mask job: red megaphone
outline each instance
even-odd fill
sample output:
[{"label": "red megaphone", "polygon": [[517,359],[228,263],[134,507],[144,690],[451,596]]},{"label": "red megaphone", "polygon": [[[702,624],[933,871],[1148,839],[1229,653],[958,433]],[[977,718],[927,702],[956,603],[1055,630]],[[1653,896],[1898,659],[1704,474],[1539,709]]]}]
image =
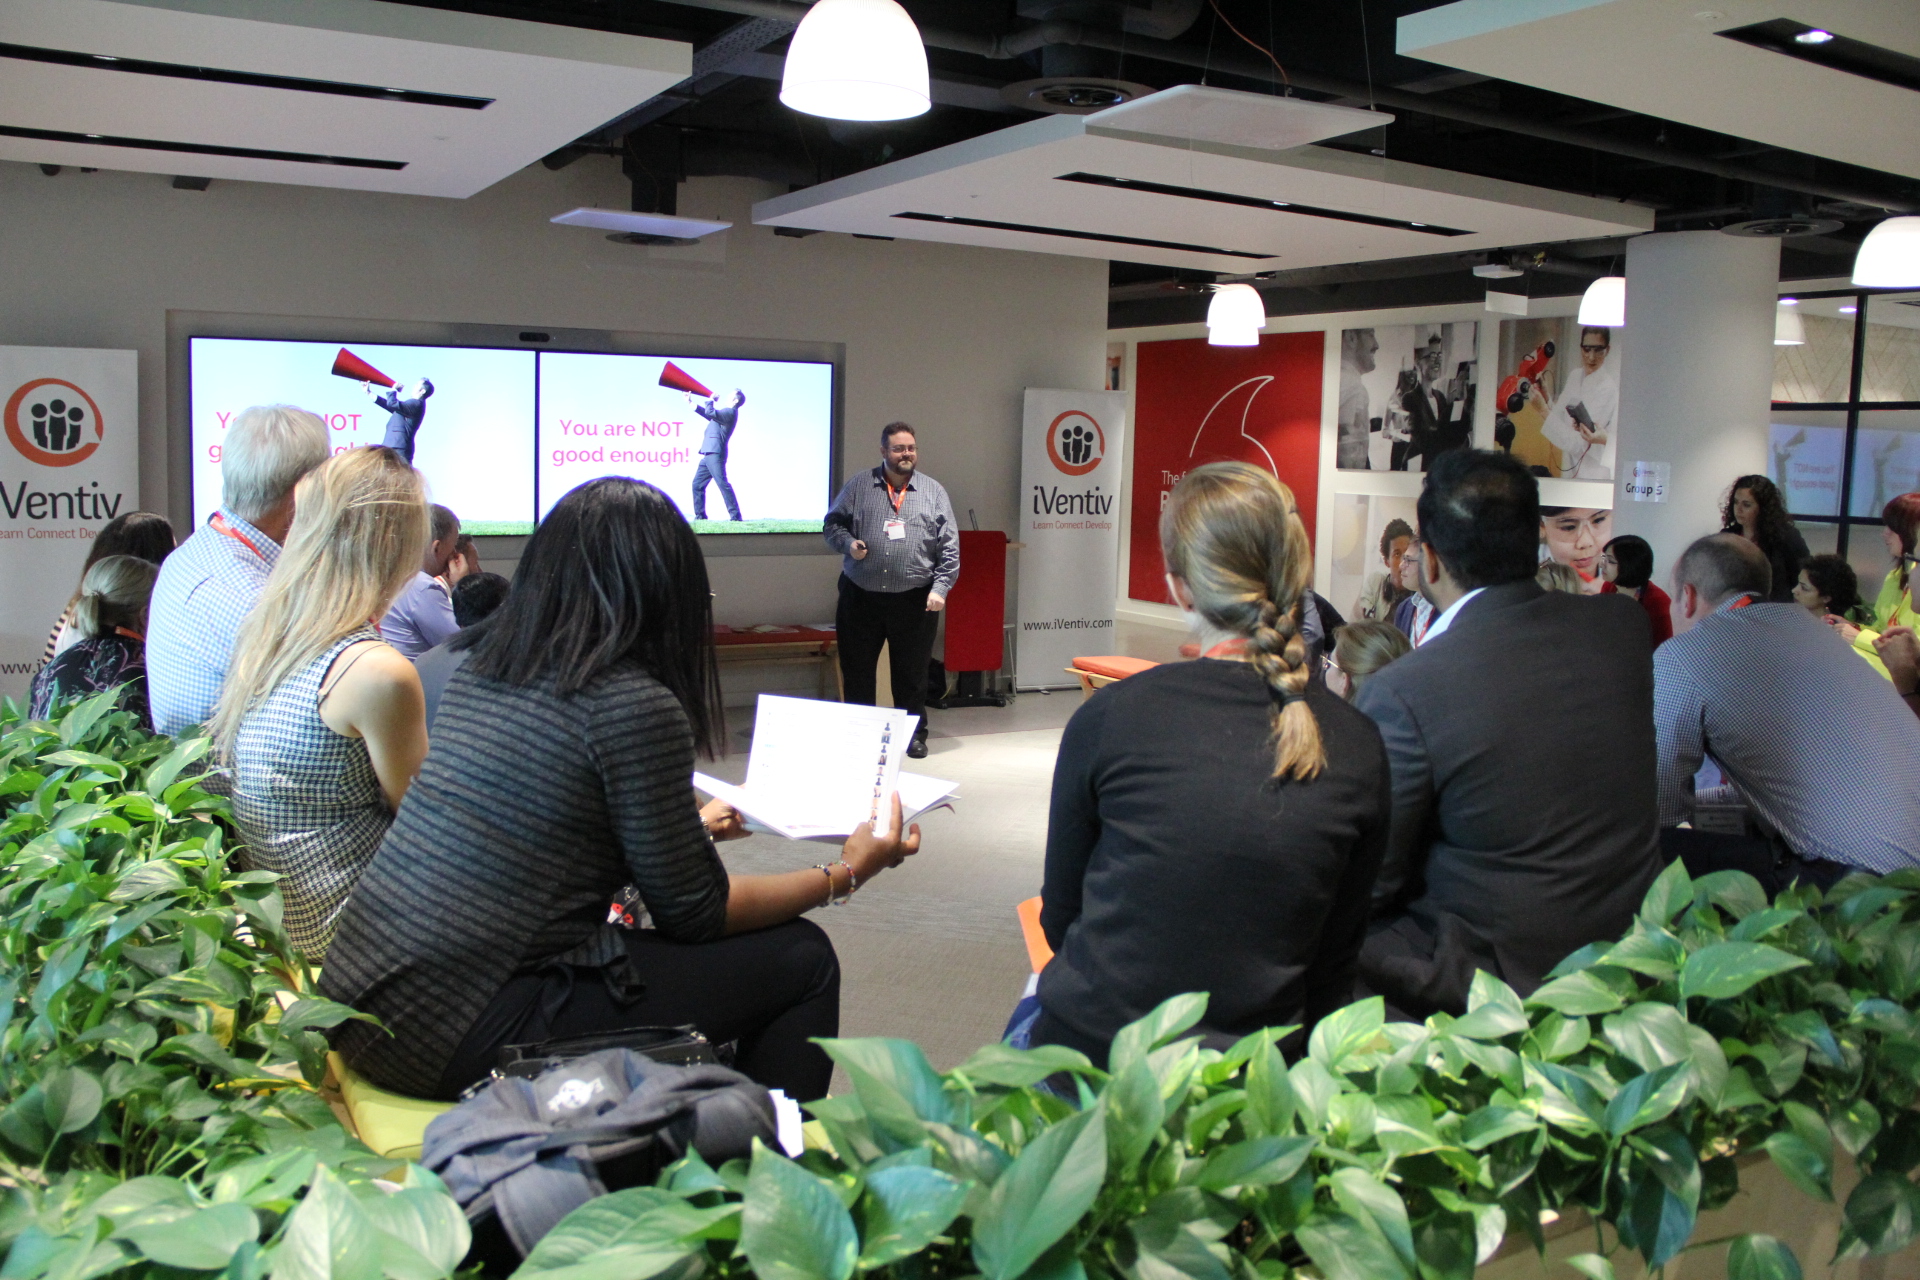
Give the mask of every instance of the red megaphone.
[{"label": "red megaphone", "polygon": [[658,381],[660,386],[694,394],[707,399],[714,399],[714,392],[669,361],[665,365]]},{"label": "red megaphone", "polygon": [[343,347],[336,357],[331,370],[333,375],[392,388],[397,386],[397,382]]}]

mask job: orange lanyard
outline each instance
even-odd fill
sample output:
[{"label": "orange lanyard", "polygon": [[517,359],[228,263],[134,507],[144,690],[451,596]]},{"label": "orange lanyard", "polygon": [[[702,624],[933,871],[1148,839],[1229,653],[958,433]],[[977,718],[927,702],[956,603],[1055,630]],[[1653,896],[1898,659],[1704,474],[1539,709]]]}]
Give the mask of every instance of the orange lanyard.
[{"label": "orange lanyard", "polygon": [[1222,658],[1238,656],[1244,654],[1248,645],[1248,640],[1243,637],[1226,640],[1213,646],[1200,655],[1205,658]]},{"label": "orange lanyard", "polygon": [[[894,511],[898,516],[908,487],[906,484],[896,493],[891,484],[883,475],[883,483],[886,487]],[[909,479],[908,485],[912,484]]]},{"label": "orange lanyard", "polygon": [[144,643],[144,635],[123,626],[115,626],[115,634],[137,641]]},{"label": "orange lanyard", "polygon": [[1748,607],[1754,603],[1753,595],[1749,594],[1743,596],[1728,607],[1731,609],[1742,609]]},{"label": "orange lanyard", "polygon": [[251,540],[230,526],[221,513],[217,512],[210,518],[210,526],[217,532],[242,544],[263,561],[268,559]]}]

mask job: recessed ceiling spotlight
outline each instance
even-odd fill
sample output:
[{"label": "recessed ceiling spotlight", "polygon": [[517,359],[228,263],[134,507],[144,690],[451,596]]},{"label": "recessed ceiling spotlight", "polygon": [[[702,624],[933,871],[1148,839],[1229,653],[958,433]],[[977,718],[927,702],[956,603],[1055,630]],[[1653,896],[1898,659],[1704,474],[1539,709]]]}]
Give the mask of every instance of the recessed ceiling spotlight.
[{"label": "recessed ceiling spotlight", "polygon": [[1856,305],[1843,305],[1838,308],[1839,313],[1845,315],[1852,315],[1857,313],[1858,309]]},{"label": "recessed ceiling spotlight", "polygon": [[1778,305],[1783,306],[1797,306],[1799,302],[1798,298],[1787,297],[1783,297],[1778,300]]},{"label": "recessed ceiling spotlight", "polygon": [[1806,45],[1816,45],[1828,43],[1834,39],[1833,33],[1820,29],[1810,29],[1799,33],[1792,38],[1796,43]]}]

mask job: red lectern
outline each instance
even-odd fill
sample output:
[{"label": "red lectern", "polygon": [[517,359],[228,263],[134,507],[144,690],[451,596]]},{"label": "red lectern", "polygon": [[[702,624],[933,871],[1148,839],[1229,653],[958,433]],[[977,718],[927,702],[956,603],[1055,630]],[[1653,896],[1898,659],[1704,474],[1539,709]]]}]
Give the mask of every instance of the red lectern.
[{"label": "red lectern", "polygon": [[944,702],[943,706],[1006,706],[1006,696],[984,692],[984,673],[1000,670],[1004,663],[1004,642],[1007,536],[1001,531],[960,531],[961,574],[948,598],[944,663],[947,670],[958,674],[957,691]]}]

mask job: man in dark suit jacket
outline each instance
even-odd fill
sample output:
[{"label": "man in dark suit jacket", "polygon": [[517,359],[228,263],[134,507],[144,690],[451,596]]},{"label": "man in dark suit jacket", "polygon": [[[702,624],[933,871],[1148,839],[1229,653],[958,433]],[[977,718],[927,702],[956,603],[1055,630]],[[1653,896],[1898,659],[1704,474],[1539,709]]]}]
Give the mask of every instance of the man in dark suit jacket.
[{"label": "man in dark suit jacket", "polygon": [[433,395],[434,387],[430,380],[422,378],[413,389],[413,396],[406,396],[402,388],[397,385],[384,395],[374,395],[370,384],[363,384],[376,405],[388,411],[390,416],[386,425],[382,444],[397,451],[409,464],[413,463],[417,435],[423,422],[427,399]]},{"label": "man in dark suit jacket", "polygon": [[739,413],[745,401],[744,391],[736,389],[732,403],[723,408],[712,399],[694,405],[695,412],[708,421],[700,448],[700,459],[693,481],[693,494],[696,519],[706,519],[706,490],[710,481],[717,484],[731,520],[738,523],[742,518],[734,491],[727,477],[726,468],[730,438],[737,426]]},{"label": "man in dark suit jacket", "polygon": [[1439,612],[1420,647],[1367,679],[1356,702],[1380,728],[1391,761],[1394,807],[1389,846],[1374,893],[1374,919],[1358,965],[1363,982],[1408,1016],[1462,1011],[1475,969],[1486,969],[1526,995],[1566,954],[1625,932],[1659,867],[1651,641],[1645,614],[1627,597],[1544,593],[1535,583],[1539,533],[1538,484],[1522,463],[1502,453],[1456,449],[1433,459],[1418,505],[1422,592]]}]

